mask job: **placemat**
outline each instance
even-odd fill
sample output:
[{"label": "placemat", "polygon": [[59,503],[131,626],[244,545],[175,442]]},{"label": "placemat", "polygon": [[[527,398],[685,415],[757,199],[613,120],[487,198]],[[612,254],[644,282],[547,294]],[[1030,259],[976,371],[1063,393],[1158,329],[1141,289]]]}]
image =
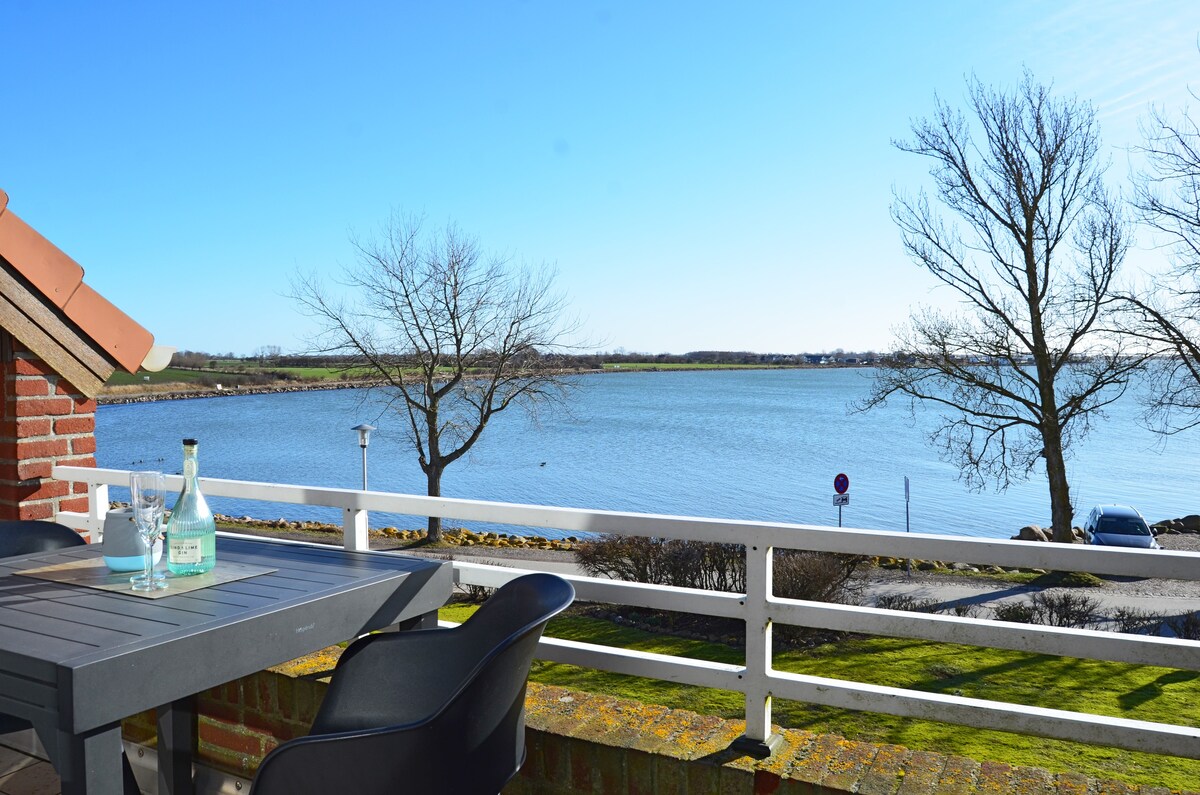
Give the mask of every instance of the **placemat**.
[{"label": "placemat", "polygon": [[189,576],[176,576],[166,572],[168,588],[155,591],[132,591],[130,578],[135,572],[114,573],[109,570],[102,558],[89,558],[14,572],[14,576],[22,576],[116,592],[152,599],[181,594],[217,585],[271,573],[278,569],[217,560],[215,568],[206,573]]}]

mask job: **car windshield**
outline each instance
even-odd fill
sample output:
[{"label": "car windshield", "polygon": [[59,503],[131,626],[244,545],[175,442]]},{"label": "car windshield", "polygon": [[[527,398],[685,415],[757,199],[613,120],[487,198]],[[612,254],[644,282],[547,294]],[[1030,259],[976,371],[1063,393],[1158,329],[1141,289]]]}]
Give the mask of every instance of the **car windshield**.
[{"label": "car windshield", "polygon": [[1137,519],[1129,518],[1101,518],[1096,532],[1104,534],[1147,536],[1151,534],[1145,523]]}]

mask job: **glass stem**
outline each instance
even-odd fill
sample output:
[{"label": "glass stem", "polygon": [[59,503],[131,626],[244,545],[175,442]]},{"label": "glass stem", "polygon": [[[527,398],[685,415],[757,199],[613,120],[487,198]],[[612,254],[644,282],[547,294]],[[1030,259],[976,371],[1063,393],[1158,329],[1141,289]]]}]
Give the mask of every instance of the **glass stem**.
[{"label": "glass stem", "polygon": [[155,535],[143,535],[143,540],[145,549],[144,556],[144,575],[148,586],[152,581],[153,557],[153,548],[155,541]]}]

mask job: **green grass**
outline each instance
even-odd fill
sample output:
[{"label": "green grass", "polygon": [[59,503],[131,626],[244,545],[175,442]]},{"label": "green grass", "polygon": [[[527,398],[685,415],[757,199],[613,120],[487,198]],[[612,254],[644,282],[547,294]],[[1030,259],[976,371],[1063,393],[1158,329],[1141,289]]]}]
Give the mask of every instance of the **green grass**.
[{"label": "green grass", "polygon": [[[150,373],[140,371],[136,375],[117,370],[105,384],[112,386],[129,385],[140,385],[148,383],[194,383],[205,377],[212,378],[214,374],[203,372],[167,368],[160,372]],[[145,381],[145,377],[149,377],[149,381]]]},{"label": "green grass", "polygon": [[[777,670],[918,690],[1172,724],[1200,726],[1200,673],[892,638],[868,638],[776,654],[774,664]],[[835,709],[776,699],[772,717],[776,724],[876,743],[897,743],[911,748],[1092,776],[1174,788],[1194,788],[1200,779],[1200,761],[1142,753],[870,713]],[[531,680],[735,719],[744,717],[743,695],[538,661],[531,672]],[[742,662],[741,651],[727,646],[621,627],[599,619],[568,615],[553,620],[546,633],[553,637],[734,664]],[[476,608],[471,605],[453,605],[440,611],[442,619],[462,622]]]}]

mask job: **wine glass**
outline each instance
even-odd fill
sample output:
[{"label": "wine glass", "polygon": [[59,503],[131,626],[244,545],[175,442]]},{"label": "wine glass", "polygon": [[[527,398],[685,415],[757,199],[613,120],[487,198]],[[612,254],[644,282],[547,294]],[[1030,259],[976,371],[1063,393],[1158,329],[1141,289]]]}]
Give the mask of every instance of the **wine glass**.
[{"label": "wine glass", "polygon": [[165,494],[165,483],[163,473],[156,471],[131,472],[130,479],[131,502],[135,524],[145,549],[144,568],[143,573],[131,577],[132,589],[136,591],[153,591],[168,588],[164,575],[153,573],[153,554],[154,546],[160,534],[160,528],[164,512]]}]

